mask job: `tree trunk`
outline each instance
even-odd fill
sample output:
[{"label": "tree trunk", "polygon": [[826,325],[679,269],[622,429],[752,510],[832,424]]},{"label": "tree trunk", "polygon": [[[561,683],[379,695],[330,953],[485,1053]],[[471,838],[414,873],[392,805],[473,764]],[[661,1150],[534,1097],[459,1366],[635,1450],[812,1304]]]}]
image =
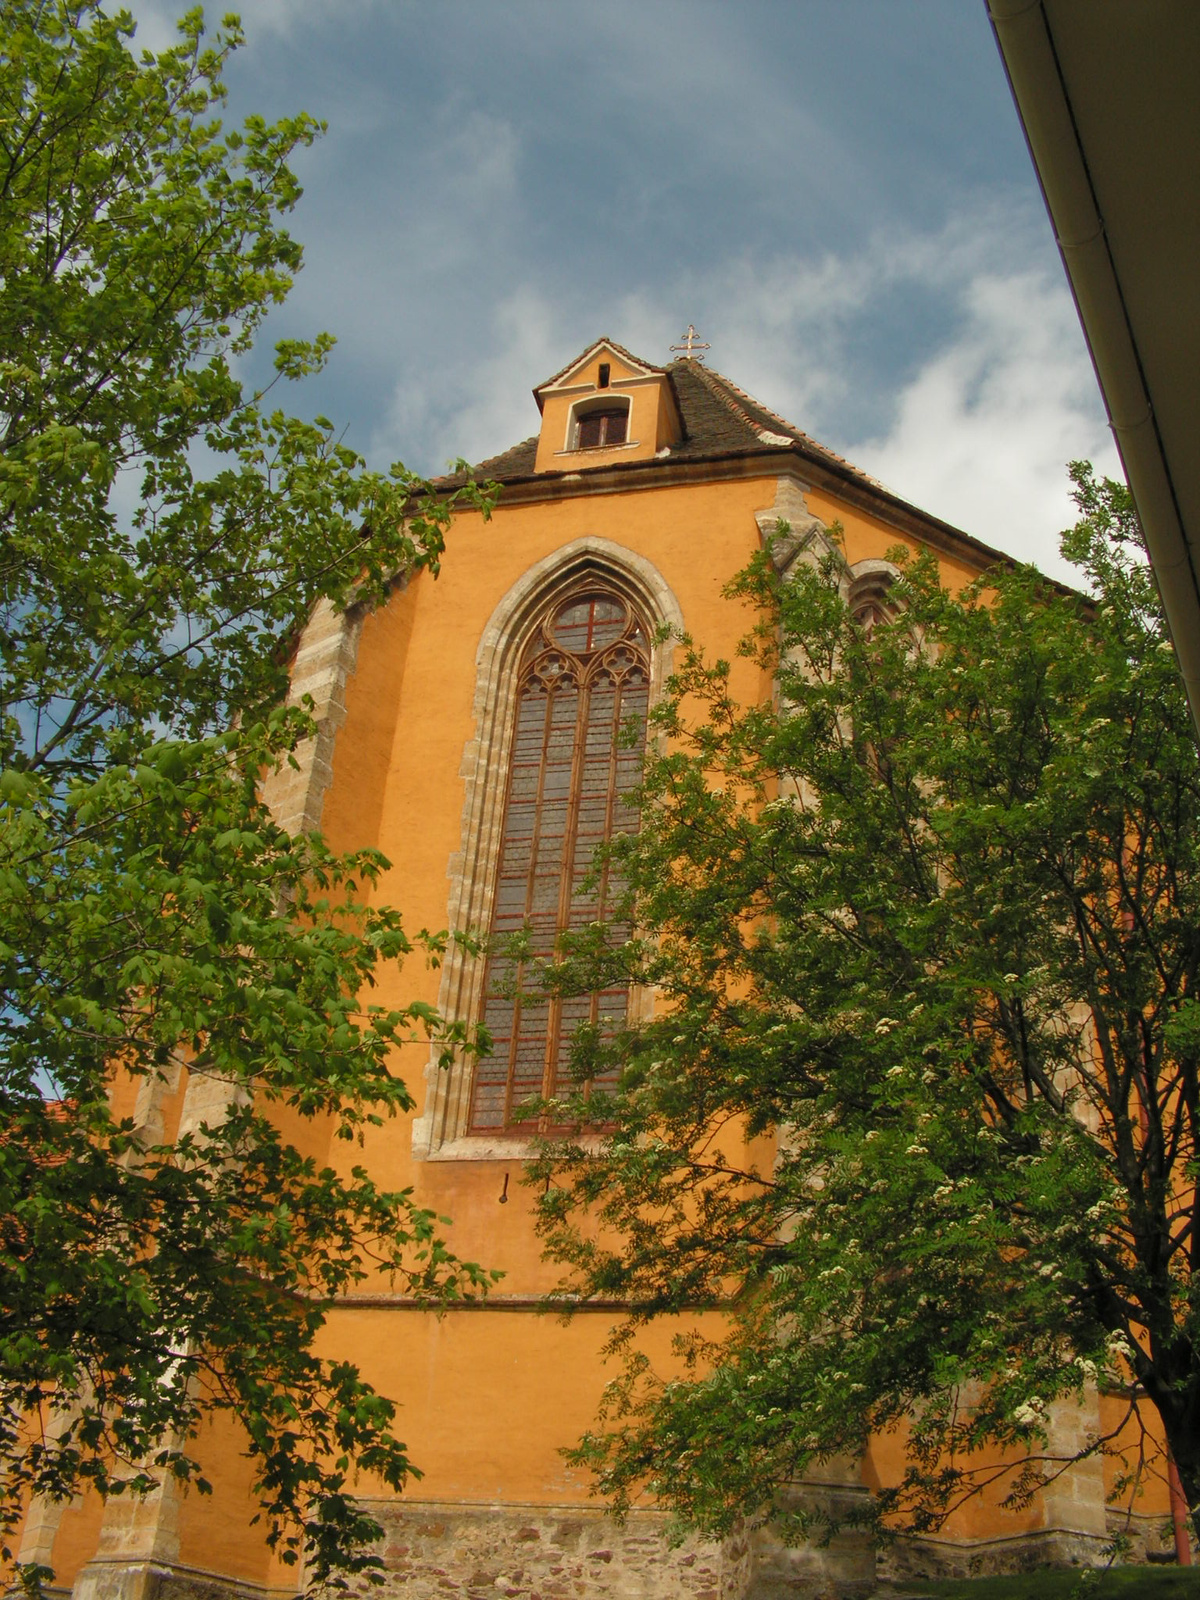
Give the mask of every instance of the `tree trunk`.
[{"label": "tree trunk", "polygon": [[1168,1481],[1176,1559],[1178,1566],[1192,1566],[1189,1519],[1187,1501],[1175,1462],[1172,1457],[1168,1463]]},{"label": "tree trunk", "polygon": [[1200,1545],[1200,1437],[1181,1420],[1173,1418],[1171,1423],[1163,1414],[1164,1429],[1172,1459],[1172,1466],[1177,1477],[1185,1506],[1185,1520],[1194,1541]]}]

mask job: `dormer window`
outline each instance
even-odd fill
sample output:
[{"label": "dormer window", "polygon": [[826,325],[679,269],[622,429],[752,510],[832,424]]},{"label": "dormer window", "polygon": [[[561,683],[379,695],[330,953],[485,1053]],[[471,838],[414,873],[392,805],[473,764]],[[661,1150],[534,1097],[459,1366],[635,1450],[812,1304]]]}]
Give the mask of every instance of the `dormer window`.
[{"label": "dormer window", "polygon": [[683,426],[671,375],[666,369],[653,367],[607,339],[596,342],[565,368],[534,391],[542,417],[534,464],[535,473],[589,470],[653,459],[683,439]]},{"label": "dormer window", "polygon": [[628,438],[630,406],[630,400],[609,394],[599,402],[581,402],[573,409],[572,434],[568,448],[579,450],[609,447],[625,444]]}]

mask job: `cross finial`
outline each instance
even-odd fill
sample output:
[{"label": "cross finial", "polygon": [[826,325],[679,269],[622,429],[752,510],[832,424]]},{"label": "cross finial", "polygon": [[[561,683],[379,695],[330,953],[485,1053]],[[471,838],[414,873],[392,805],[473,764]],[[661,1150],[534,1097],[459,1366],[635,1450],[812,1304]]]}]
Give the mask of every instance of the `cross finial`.
[{"label": "cross finial", "polygon": [[685,359],[702,361],[703,357],[698,353],[712,348],[709,344],[699,341],[694,325],[689,323],[686,333],[681,342],[670,346],[671,352],[681,352]]}]

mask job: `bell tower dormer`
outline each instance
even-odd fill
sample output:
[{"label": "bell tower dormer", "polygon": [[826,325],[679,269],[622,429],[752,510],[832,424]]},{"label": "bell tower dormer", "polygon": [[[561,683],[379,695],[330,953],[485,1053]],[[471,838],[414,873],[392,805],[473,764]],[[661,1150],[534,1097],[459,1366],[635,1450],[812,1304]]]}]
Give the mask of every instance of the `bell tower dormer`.
[{"label": "bell tower dormer", "polygon": [[542,415],[535,472],[587,469],[652,458],[683,438],[682,423],[669,377],[664,369],[645,363],[609,339],[601,339],[575,359],[568,367],[533,390]]}]

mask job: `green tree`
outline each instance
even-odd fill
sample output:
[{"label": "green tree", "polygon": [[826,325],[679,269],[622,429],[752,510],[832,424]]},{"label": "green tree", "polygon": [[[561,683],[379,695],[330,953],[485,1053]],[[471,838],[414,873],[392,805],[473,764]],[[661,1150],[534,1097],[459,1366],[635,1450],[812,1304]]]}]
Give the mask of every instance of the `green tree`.
[{"label": "green tree", "polygon": [[[391,1429],[394,1408],[348,1364],[318,1358],[313,1345],[329,1302],[371,1268],[432,1300],[480,1291],[488,1275],[448,1252],[436,1218],[344,1162],[338,1172],[303,1155],[279,1133],[280,1114],[328,1118],[343,1139],[412,1102],[388,1066],[397,1039],[443,1029],[428,1007],[381,1008],[369,1000],[375,973],[411,950],[395,913],[373,903],[369,887],[385,863],[371,851],[338,858],[316,837],[293,839],[274,826],[258,798],[257,781],[310,730],[304,709],[283,710],[288,643],[318,598],[369,604],[401,571],[436,568],[452,503],[402,469],[373,474],[322,419],[303,423],[246,388],[237,372],[269,307],[285,298],[302,253],[280,222],[301,193],[287,161],[321,131],[310,116],[222,129],[222,66],[240,38],[235,18],[207,45],[199,10],[185,17],[175,49],[134,57],[129,15],[106,16],[94,0],[6,0],[0,12],[0,653],[0,1539],[6,1551],[26,1497],[143,1491],[164,1475],[200,1482],[192,1441],[207,1409],[230,1409],[244,1425],[270,1538],[317,1580],[366,1566],[374,1525],[347,1494],[354,1469],[399,1485],[414,1469]],[[215,1111],[172,1147],[113,1117],[107,1092],[115,1067],[151,1080],[179,1071],[213,1079]],[[316,370],[332,340],[278,346],[279,380]],[[458,502],[488,507],[473,485]],[[414,939],[436,961],[437,940]]]},{"label": "green tree", "polygon": [[[601,1423],[577,1451],[619,1506],[647,1488],[689,1523],[720,1532],[825,1458],[911,1419],[905,1474],[873,1502],[879,1525],[931,1528],[962,1498],[996,1481],[1018,1502],[1061,1465],[1047,1409],[1097,1380],[1158,1411],[1194,1513],[1200,1501],[1200,1217],[1197,1202],[1200,915],[1200,765],[1174,660],[1128,491],[1074,467],[1080,521],[1063,543],[1093,592],[1086,600],[1022,568],[995,571],[955,596],[941,589],[932,557],[904,563],[894,619],[864,629],[847,610],[840,557],[796,560],[783,578],[765,553],[733,586],[761,619],[746,646],[779,685],[774,705],[736,705],[727,667],[690,646],[657,717],[667,748],[648,759],[640,834],[615,845],[640,936],[612,950],[594,933],[550,973],[563,986],[630,978],[658,989],[655,1017],[611,1040],[577,1039],[578,1073],[616,1059],[620,1086],[610,1099],[570,1108],[610,1126],[598,1158],[569,1150],[542,1162],[541,1228],[573,1294],[628,1298],[632,1310],[614,1346],[625,1358]],[[640,1324],[709,1306],[721,1315],[679,1336],[675,1370],[659,1371],[637,1349]]]}]

